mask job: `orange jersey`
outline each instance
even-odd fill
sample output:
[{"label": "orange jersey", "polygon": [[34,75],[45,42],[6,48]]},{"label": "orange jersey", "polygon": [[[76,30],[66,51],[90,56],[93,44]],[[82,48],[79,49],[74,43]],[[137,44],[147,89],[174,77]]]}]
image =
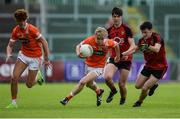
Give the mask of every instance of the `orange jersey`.
[{"label": "orange jersey", "polygon": [[110,48],[114,48],[117,44],[116,42],[111,39],[104,39],[103,44],[100,45],[96,43],[96,38],[95,36],[91,36],[89,37],[80,43],[83,44],[88,44],[92,46],[93,50],[93,55],[89,57],[86,58],[85,62],[88,66],[96,68],[103,68],[105,66],[106,60],[106,56],[108,52],[109,47]]},{"label": "orange jersey", "polygon": [[26,27],[25,29],[21,29],[18,25],[13,29],[12,35],[10,40],[13,42],[17,41],[17,40],[21,41],[22,45],[21,50],[23,54],[29,57],[38,57],[42,56],[41,45],[41,43],[37,41],[41,36],[40,32],[39,31],[37,27],[36,29],[36,27],[32,25],[27,23]]}]

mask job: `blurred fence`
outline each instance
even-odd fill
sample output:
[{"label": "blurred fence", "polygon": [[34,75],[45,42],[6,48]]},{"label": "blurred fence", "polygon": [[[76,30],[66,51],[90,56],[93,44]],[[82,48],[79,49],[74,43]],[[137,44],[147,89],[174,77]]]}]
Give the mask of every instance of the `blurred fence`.
[{"label": "blurred fence", "polygon": [[[0,53],[1,53],[0,60],[2,62],[0,66],[4,66],[3,62],[5,58],[5,52],[7,44],[9,40],[10,34],[15,23],[12,18],[12,14],[15,9],[24,7],[28,9],[30,16],[29,22],[37,26],[42,30],[46,29],[44,35],[48,41],[50,49],[52,54],[50,58],[54,61],[61,61],[61,66],[65,67],[66,61],[71,60],[79,60],[75,55],[75,45],[77,44],[85,38],[93,34],[94,30],[97,26],[106,26],[111,16],[111,10],[114,6],[118,6],[123,8],[124,12],[124,22],[129,23],[129,21],[133,22],[132,28],[139,30],[135,35],[136,42],[140,36],[139,25],[145,20],[149,20],[153,19],[153,23],[156,30],[158,32],[164,37],[167,45],[167,56],[169,64],[169,79],[174,80],[180,80],[180,31],[180,27],[179,17],[171,17],[174,16],[179,16],[180,14],[179,8],[180,2],[179,0],[120,0],[45,0],[43,1],[46,6],[44,17],[42,17],[41,12],[41,4],[40,0],[9,0],[12,2],[6,3],[0,0],[0,8],[1,6],[0,15],[0,27],[1,25],[0,33],[0,37],[1,41],[0,48],[1,48]],[[141,54],[134,54],[134,62],[143,61],[143,58]],[[17,44],[14,50],[15,56],[19,50],[20,44]],[[45,17],[46,25],[41,23]],[[1,68],[1,71],[4,72],[4,68]],[[60,75],[64,75],[64,73]]]}]

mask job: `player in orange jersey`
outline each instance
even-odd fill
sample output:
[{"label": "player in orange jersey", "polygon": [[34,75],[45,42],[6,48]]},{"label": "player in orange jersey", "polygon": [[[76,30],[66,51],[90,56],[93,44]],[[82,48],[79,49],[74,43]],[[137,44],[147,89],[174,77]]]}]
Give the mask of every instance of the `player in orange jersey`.
[{"label": "player in orange jersey", "polygon": [[21,41],[22,45],[21,49],[19,52],[17,60],[14,67],[13,72],[11,79],[11,87],[12,103],[11,103],[5,108],[17,108],[16,100],[18,91],[18,80],[27,67],[28,67],[28,74],[26,82],[27,87],[30,88],[37,82],[41,85],[44,80],[40,72],[38,72],[38,71],[43,63],[42,48],[44,52],[44,63],[46,67],[51,66],[48,58],[49,56],[49,50],[47,41],[43,38],[41,34],[37,28],[31,24],[27,23],[28,15],[26,10],[22,9],[19,9],[15,11],[14,16],[17,26],[13,29],[11,37],[7,47],[7,56],[6,61],[7,63],[12,55],[12,50],[14,45],[17,40]]},{"label": "player in orange jersey", "polygon": [[111,39],[106,39],[108,35],[107,31],[106,29],[102,27],[98,27],[95,31],[95,35],[91,36],[84,40],[78,45],[76,47],[76,52],[77,56],[82,57],[79,50],[82,44],[88,44],[92,46],[93,50],[93,55],[85,59],[85,69],[86,74],[79,82],[74,90],[72,90],[70,94],[62,100],[60,102],[61,104],[66,105],[70,99],[80,92],[83,88],[85,85],[91,89],[96,92],[97,100],[96,104],[99,106],[101,105],[101,98],[104,91],[103,89],[99,88],[95,82],[95,79],[103,73],[103,69],[105,65],[106,61],[106,57],[108,50],[114,48],[116,52],[117,55],[115,57],[115,62],[118,62],[120,59],[120,53],[119,46],[116,41],[114,41]]}]

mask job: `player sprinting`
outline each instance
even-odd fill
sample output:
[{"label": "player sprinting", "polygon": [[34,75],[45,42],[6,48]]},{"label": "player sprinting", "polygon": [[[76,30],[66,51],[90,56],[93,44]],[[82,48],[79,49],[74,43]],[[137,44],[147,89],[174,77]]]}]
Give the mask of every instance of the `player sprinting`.
[{"label": "player sprinting", "polygon": [[6,62],[8,62],[12,55],[12,50],[15,43],[15,42],[19,40],[22,44],[21,50],[19,52],[11,78],[11,90],[12,102],[5,108],[17,108],[18,106],[16,102],[18,90],[18,80],[27,67],[28,67],[28,74],[26,82],[26,86],[29,88],[30,88],[38,82],[41,86],[44,81],[43,76],[42,76],[40,71],[38,71],[40,68],[43,62],[42,49],[43,47],[44,55],[44,63],[46,66],[50,66],[50,63],[48,58],[49,54],[49,50],[47,41],[43,38],[41,34],[37,28],[31,24],[27,23],[28,15],[26,10],[22,9],[17,9],[14,14],[14,18],[17,24],[17,26],[13,29],[11,37],[7,47],[7,55]]},{"label": "player sprinting", "polygon": [[139,40],[138,45],[138,49],[143,52],[145,63],[145,65],[142,70],[140,75],[137,78],[135,86],[137,89],[141,89],[141,93],[139,99],[134,103],[133,107],[140,107],[147,95],[152,96],[155,90],[158,86],[157,82],[161,79],[167,70],[168,65],[167,62],[166,57],[165,46],[164,41],[158,33],[152,31],[152,29],[153,27],[151,22],[147,21],[145,21],[145,22],[141,24],[140,29],[142,33],[142,38]]},{"label": "player sprinting", "polygon": [[83,89],[85,85],[91,89],[96,92],[97,98],[97,103],[96,101],[97,106],[100,106],[101,104],[101,98],[104,91],[104,90],[98,87],[95,81],[99,75],[100,76],[103,72],[103,69],[105,65],[107,52],[108,52],[108,49],[114,48],[117,55],[114,57],[115,62],[118,62],[120,58],[120,54],[119,47],[117,43],[111,39],[107,39],[108,34],[106,29],[102,27],[98,27],[95,31],[95,35],[89,37],[81,42],[80,44],[76,46],[76,52],[77,56],[82,57],[79,50],[82,44],[88,44],[92,46],[93,50],[93,55],[85,59],[85,70],[86,75],[81,79],[75,88],[75,89],[72,90],[69,95],[64,98],[64,99],[60,101],[61,104],[66,105],[70,99],[76,95]]},{"label": "player sprinting", "polygon": [[113,96],[117,93],[117,91],[116,87],[115,87],[112,79],[117,70],[120,74],[119,80],[119,84],[118,82],[121,97],[119,103],[121,105],[123,105],[125,102],[127,94],[126,84],[130,70],[132,62],[132,58],[133,58],[132,54],[135,50],[135,45],[132,31],[131,30],[128,26],[124,24],[122,19],[123,13],[122,9],[118,8],[119,7],[115,7],[112,9],[112,13],[113,27],[112,25],[109,29],[108,27],[108,36],[110,39],[114,39],[119,45],[121,53],[121,58],[119,62],[115,62],[114,59],[115,55],[115,51],[113,49],[109,59],[108,63],[105,67],[104,76],[105,81],[107,85],[110,89],[111,90],[108,97],[107,96],[106,102],[109,103],[113,100]]}]

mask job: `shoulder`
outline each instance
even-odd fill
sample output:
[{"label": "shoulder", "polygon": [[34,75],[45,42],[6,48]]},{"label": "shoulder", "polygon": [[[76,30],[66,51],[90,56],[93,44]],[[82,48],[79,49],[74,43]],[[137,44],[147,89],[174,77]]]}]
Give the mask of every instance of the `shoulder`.
[{"label": "shoulder", "polygon": [[14,27],[12,31],[15,32],[17,32],[19,30],[19,26],[18,25]]},{"label": "shoulder", "polygon": [[153,32],[152,35],[154,37],[161,37],[160,34],[156,33],[158,32]]},{"label": "shoulder", "polygon": [[113,28],[113,26],[112,26],[108,28],[107,31],[110,32]]},{"label": "shoulder", "polygon": [[140,44],[144,42],[143,40],[145,39],[142,37],[138,40],[138,44]]},{"label": "shoulder", "polygon": [[153,32],[152,35],[153,39],[158,40],[162,40],[162,39],[161,35],[155,32]]},{"label": "shoulder", "polygon": [[91,36],[87,38],[85,39],[87,40],[91,40],[89,41],[95,40],[95,36],[93,36],[95,35]]},{"label": "shoulder", "polygon": [[105,46],[111,47],[115,47],[113,46],[117,45],[117,42],[112,39],[104,39],[104,41],[103,41]]},{"label": "shoulder", "polygon": [[31,24],[28,24],[28,29],[33,32],[39,32],[39,29],[35,26]]},{"label": "shoulder", "polygon": [[20,29],[19,30],[19,26],[15,26],[12,31],[12,36],[16,36],[18,33]]},{"label": "shoulder", "polygon": [[122,28],[123,26],[126,31],[131,31],[131,29],[127,24],[123,23],[122,26]]},{"label": "shoulder", "polygon": [[95,36],[94,35],[92,36],[88,37],[82,41],[84,42],[82,43],[91,43],[95,42]]},{"label": "shoulder", "polygon": [[132,38],[133,37],[133,33],[130,27],[127,25],[123,23],[122,26],[124,29],[127,35],[127,36]]}]

